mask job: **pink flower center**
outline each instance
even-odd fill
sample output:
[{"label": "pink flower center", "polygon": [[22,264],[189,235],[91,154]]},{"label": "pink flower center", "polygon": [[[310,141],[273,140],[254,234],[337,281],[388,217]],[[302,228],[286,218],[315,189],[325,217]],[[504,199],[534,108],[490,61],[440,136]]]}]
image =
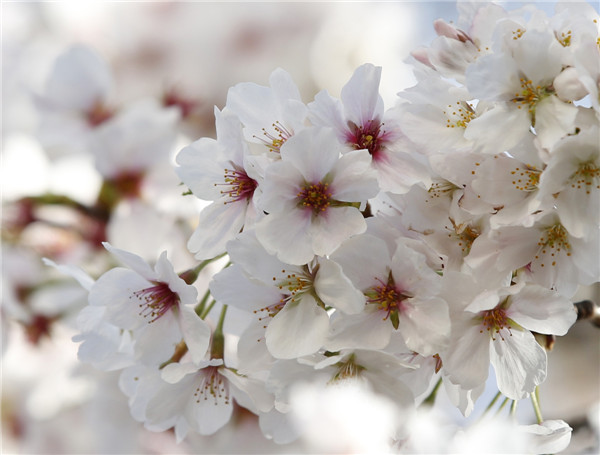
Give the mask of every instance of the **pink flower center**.
[{"label": "pink flower center", "polygon": [[368,150],[373,159],[377,159],[380,151],[384,145],[386,133],[380,128],[384,125],[376,119],[365,122],[367,123],[363,125],[357,125],[352,122],[348,122],[349,131],[348,131],[346,139],[348,143],[352,145],[356,150],[364,149]]},{"label": "pink flower center", "polygon": [[219,192],[229,199],[224,203],[226,204],[243,200],[248,200],[252,197],[257,186],[257,182],[248,176],[244,170],[238,169],[224,169],[224,183],[219,184],[215,183],[214,186],[222,186],[225,188]]},{"label": "pink flower center", "polygon": [[498,306],[491,310],[484,311],[480,313],[483,327],[480,329],[480,333],[484,333],[484,327],[490,334],[492,340],[496,340],[493,334],[498,334],[504,342],[504,338],[501,332],[502,329],[507,328],[511,337],[510,329],[512,328],[510,319],[507,317],[505,308]]},{"label": "pink flower center", "polygon": [[306,184],[297,194],[299,201],[298,203],[300,207],[311,209],[315,215],[325,211],[331,204],[332,200],[331,198],[332,194],[327,183],[318,182],[313,184]]},{"label": "pink flower center", "polygon": [[135,297],[139,301],[140,315],[144,317],[149,324],[157,320],[173,307],[177,305],[180,300],[178,294],[172,291],[166,283],[162,282],[158,282],[156,285],[148,288],[133,292],[131,297]]}]

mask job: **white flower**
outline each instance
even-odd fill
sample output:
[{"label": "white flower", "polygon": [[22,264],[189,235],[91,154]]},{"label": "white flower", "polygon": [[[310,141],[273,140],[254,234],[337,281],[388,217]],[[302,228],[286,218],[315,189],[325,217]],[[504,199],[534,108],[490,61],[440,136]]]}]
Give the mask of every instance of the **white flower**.
[{"label": "white flower", "polygon": [[357,68],[347,84],[343,87],[340,101],[333,98],[325,91],[318,93],[314,102],[308,104],[311,122],[316,126],[332,127],[340,141],[357,150],[364,149],[368,150],[372,159],[372,166],[376,171],[379,185],[382,190],[397,193],[406,193],[413,184],[428,180],[426,167],[409,153],[413,146],[400,130],[397,114],[393,111],[384,112],[383,98],[378,94],[381,75],[381,67],[376,67],[370,64],[365,64]]},{"label": "white flower", "polygon": [[434,354],[444,346],[450,330],[447,303],[437,296],[440,285],[440,277],[427,265],[425,256],[411,249],[399,239],[395,251],[391,252],[383,241],[373,236],[365,234],[348,240],[331,256],[332,260],[340,264],[344,273],[359,291],[364,294],[365,310],[358,315],[339,317],[338,322],[333,324],[331,339],[327,345],[328,350],[357,347],[380,349],[387,346],[394,328],[399,330],[408,348],[426,356]]},{"label": "white flower", "polygon": [[467,69],[466,75],[468,91],[481,100],[497,102],[493,107],[470,122],[466,137],[484,146],[486,152],[497,153],[513,147],[531,132],[532,125],[541,144],[545,149],[550,147],[560,138],[574,131],[574,123],[577,112],[576,106],[563,102],[557,97],[552,85],[554,78],[561,72],[564,59],[564,49],[550,31],[532,29],[525,31],[518,29],[514,32],[514,44],[508,49],[480,58]]},{"label": "white flower", "polygon": [[324,258],[318,258],[308,264],[300,266],[287,264],[268,254],[250,231],[244,233],[237,239],[229,243],[227,248],[234,265],[215,275],[210,287],[215,298],[222,303],[253,312],[257,319],[240,338],[240,356],[263,358],[265,346],[270,354],[277,358],[294,358],[314,353],[325,343],[329,329],[329,317],[324,307],[332,307],[348,313],[356,313],[362,310],[363,299],[360,293],[354,289],[337,264]]},{"label": "white flower", "polygon": [[159,164],[166,165],[169,161],[176,135],[176,125],[179,120],[179,114],[177,108],[163,108],[153,99],[144,99],[128,106],[95,129],[90,139],[90,149],[94,156],[97,170],[107,179],[115,180],[125,178],[142,177],[150,168]]},{"label": "white flower", "polygon": [[[554,292],[537,285],[526,285],[522,282],[518,285],[482,292],[473,299],[466,298],[465,293],[476,292],[477,285],[452,274],[445,283],[453,282],[446,290],[454,301],[455,310],[467,303],[463,313],[456,311],[452,319],[452,333],[448,347],[441,355],[445,369],[451,381],[465,389],[471,389],[481,386],[487,378],[490,361],[494,367],[499,390],[508,397],[516,400],[523,398],[534,391],[535,387],[543,382],[546,376],[546,352],[536,341],[530,330],[544,334],[564,335],[575,321],[576,315],[573,305],[565,298]],[[463,289],[470,285],[470,289]]]},{"label": "white flower", "polygon": [[265,145],[268,152],[278,153],[283,143],[297,132],[304,128],[307,113],[307,109],[301,99],[299,91],[289,74],[279,67],[270,76],[269,80],[271,87],[266,87],[251,83],[241,83],[229,89],[227,97],[226,107],[239,117],[244,127],[244,136],[249,141]]},{"label": "white flower", "polygon": [[221,112],[215,108],[217,139],[202,138],[182,150],[176,158],[179,166],[176,170],[182,180],[196,196],[212,203],[203,209],[196,229],[188,243],[188,247],[197,259],[210,259],[224,252],[226,243],[239,233],[241,229],[253,223],[256,217],[255,202],[259,177],[259,172],[255,167],[256,163],[248,154],[247,146],[243,139],[239,119],[227,110]]},{"label": "white flower", "polygon": [[222,359],[203,360],[198,363],[171,363],[160,370],[135,368],[124,371],[121,377],[121,387],[130,398],[130,406],[132,414],[137,420],[143,421],[146,428],[152,431],[164,431],[173,427],[178,441],[183,440],[190,430],[206,435],[214,434],[230,420],[233,410],[233,400],[253,412],[268,412],[272,406],[272,397],[265,391],[263,383],[255,379],[240,376],[233,370],[225,366]]},{"label": "white flower", "polygon": [[593,236],[597,237],[600,226],[600,143],[598,139],[600,135],[598,124],[593,124],[575,135],[568,136],[558,142],[552,150],[547,168],[542,175],[539,182],[540,193],[554,196],[554,203],[562,224],[572,236],[594,241]]},{"label": "white flower", "polygon": [[135,358],[146,364],[159,364],[169,359],[173,354],[177,345],[183,338],[195,362],[199,362],[207,352],[210,338],[210,328],[195,312],[193,307],[196,303],[197,293],[195,288],[176,275],[164,251],[159,258],[153,270],[140,256],[104,244],[106,248],[129,268],[114,268],[102,275],[90,289],[89,300],[90,305],[104,308],[104,312],[100,317],[118,328],[133,331]]},{"label": "white flower", "polygon": [[370,167],[371,158],[366,150],[349,151],[339,143],[331,129],[311,127],[301,131],[287,140],[281,148],[281,159],[267,167],[260,207],[268,214],[256,226],[257,237],[269,253],[275,254],[283,262],[300,265],[310,262],[315,254],[322,256],[329,254],[344,240],[365,230],[366,224],[358,207],[369,198],[375,196],[378,190],[375,178]]},{"label": "white flower", "polygon": [[113,81],[108,66],[94,50],[82,45],[73,45],[60,55],[56,60],[45,83],[43,93],[35,97],[36,106],[41,114],[38,135],[46,148],[52,153],[63,153],[67,151],[87,151],[90,144],[91,134],[95,128],[110,118],[113,114],[107,106],[108,98]]}]

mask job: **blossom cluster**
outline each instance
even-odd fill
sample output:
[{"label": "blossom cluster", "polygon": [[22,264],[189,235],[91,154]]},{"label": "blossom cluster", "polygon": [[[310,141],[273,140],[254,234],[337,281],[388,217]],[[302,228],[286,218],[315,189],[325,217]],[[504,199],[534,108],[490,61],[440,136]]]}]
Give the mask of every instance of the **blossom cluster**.
[{"label": "blossom cluster", "polygon": [[[550,18],[534,7],[508,12],[495,4],[463,3],[457,24],[435,21],[436,40],[412,53],[417,85],[399,93],[396,105],[386,108],[379,90],[382,68],[366,63],[357,68],[337,98],[323,90],[305,104],[290,74],[277,68],[266,86],[242,82],[229,90],[224,108],[214,108],[216,138],[202,137],[178,152],[176,174],[187,190],[184,199],[197,198],[206,202],[186,246],[198,261],[187,270],[176,270],[164,251],[154,262],[104,242],[104,246],[120,264],[94,280],[70,268],[89,291],[88,304],[78,316],[79,359],[105,371],[121,370],[120,386],[127,398],[132,416],[154,432],[173,428],[179,441],[194,433],[209,435],[221,430],[240,406],[258,415],[263,434],[279,443],[293,442],[307,429],[297,421],[295,391],[308,384],[322,391],[356,386],[393,404],[393,412],[406,416],[383,436],[390,450],[414,451],[420,446],[408,416],[435,396],[441,383],[451,402],[467,417],[486,386],[491,364],[500,394],[515,402],[530,396],[538,413],[538,425],[520,428],[528,451],[561,451],[568,443],[571,429],[562,421],[542,421],[537,404],[537,388],[547,378],[547,352],[553,336],[565,335],[578,316],[572,301],[578,288],[600,282],[598,254],[600,235],[600,61],[599,14],[586,4],[565,4]],[[56,131],[54,121],[68,121],[90,145],[98,167],[115,191],[140,191],[139,178],[161,162],[177,112],[150,104],[113,116],[102,101],[109,80],[86,52],[76,48],[73,55],[94,78],[82,94],[73,90],[69,78],[57,71],[41,104],[49,114],[48,132]],[[203,288],[196,280],[219,263],[222,267]],[[128,136],[130,123],[145,130],[144,139]]]}]

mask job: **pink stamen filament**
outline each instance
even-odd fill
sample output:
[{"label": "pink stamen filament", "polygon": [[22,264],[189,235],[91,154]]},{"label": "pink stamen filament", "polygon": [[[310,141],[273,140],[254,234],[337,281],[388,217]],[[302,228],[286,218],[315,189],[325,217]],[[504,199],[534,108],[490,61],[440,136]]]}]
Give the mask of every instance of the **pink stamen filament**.
[{"label": "pink stamen filament", "polygon": [[178,294],[172,291],[166,283],[159,282],[148,288],[133,292],[132,297],[134,297],[140,302],[139,305],[140,310],[139,315],[144,317],[148,323],[155,322],[173,307],[177,305],[180,300]]},{"label": "pink stamen filament", "polygon": [[224,177],[223,179],[224,183],[215,183],[214,186],[222,186],[226,188],[220,191],[220,193],[229,199],[224,203],[226,204],[243,200],[248,200],[252,197],[257,186],[257,182],[246,174],[245,170],[235,169],[224,169]]}]

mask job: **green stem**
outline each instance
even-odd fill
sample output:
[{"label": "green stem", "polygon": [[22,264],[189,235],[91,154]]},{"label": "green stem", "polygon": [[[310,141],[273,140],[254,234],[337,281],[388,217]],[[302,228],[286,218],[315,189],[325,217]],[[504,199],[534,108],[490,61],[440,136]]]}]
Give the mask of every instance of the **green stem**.
[{"label": "green stem", "polygon": [[511,407],[510,413],[511,417],[515,417],[517,408],[517,400],[513,400]]},{"label": "green stem", "polygon": [[535,392],[531,394],[531,399],[536,417],[538,424],[540,424],[543,422],[543,418],[541,412],[540,405],[539,407],[538,391],[538,387],[536,386]]},{"label": "green stem", "polygon": [[501,393],[499,390],[498,392],[494,397],[490,403],[488,405],[484,411],[482,415],[483,416],[490,410],[497,401],[501,395]]},{"label": "green stem", "polygon": [[436,397],[438,391],[442,383],[442,378],[440,377],[437,382],[434,388],[430,394],[423,402],[423,404],[431,406],[434,404]]},{"label": "green stem", "polygon": [[217,301],[213,300],[212,301],[209,305],[200,316],[201,319],[205,319],[212,309],[216,302]]},{"label": "green stem", "polygon": [[226,252],[213,258],[202,261],[199,265],[193,268],[187,270],[178,275],[182,279],[188,284],[193,284],[197,279],[201,271],[207,266],[211,263],[225,256]]},{"label": "green stem", "polygon": [[212,335],[211,352],[211,359],[219,358],[222,359],[224,352],[224,339],[223,328],[225,317],[227,311],[228,305],[223,305],[218,323],[216,328]]},{"label": "green stem", "polygon": [[202,317],[206,304],[207,301],[211,294],[209,289],[207,289],[201,300],[197,306],[195,307],[195,311],[203,320],[206,315]]},{"label": "green stem", "polygon": [[510,398],[506,397],[501,404],[496,413],[497,415],[502,410],[509,400],[509,399]]}]

